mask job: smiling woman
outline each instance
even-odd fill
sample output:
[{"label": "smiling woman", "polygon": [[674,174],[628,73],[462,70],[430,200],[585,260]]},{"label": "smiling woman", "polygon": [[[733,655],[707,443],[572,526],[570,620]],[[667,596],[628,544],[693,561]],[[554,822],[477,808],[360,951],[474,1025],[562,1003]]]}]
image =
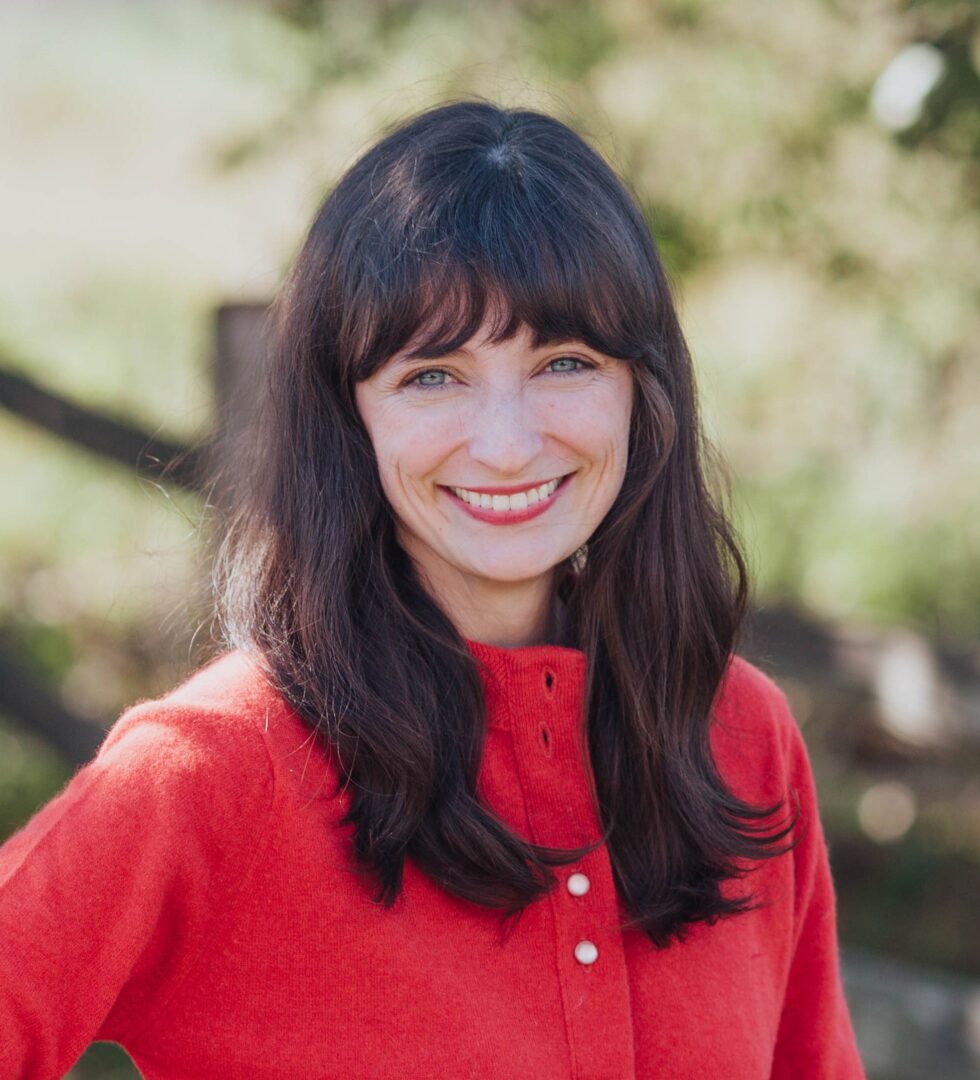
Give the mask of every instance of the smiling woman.
[{"label": "smiling woman", "polygon": [[0,1074],[39,1079],[61,1075],[92,1037],[123,1043],[147,1077],[249,1077],[688,1078],[859,1078],[862,1074],[838,970],[833,883],[806,749],[780,690],[734,652],[749,586],[737,542],[706,480],[692,366],[656,247],[626,186],[580,136],[551,116],[474,101],[436,107],[398,126],[356,161],[323,203],[275,304],[275,345],[215,559],[220,654],[168,694],[125,711],[92,762],[0,852]]}]

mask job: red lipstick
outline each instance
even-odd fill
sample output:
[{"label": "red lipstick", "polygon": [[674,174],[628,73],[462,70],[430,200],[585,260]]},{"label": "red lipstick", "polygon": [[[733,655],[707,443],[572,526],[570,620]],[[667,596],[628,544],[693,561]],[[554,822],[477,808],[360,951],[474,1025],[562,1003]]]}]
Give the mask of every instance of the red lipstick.
[{"label": "red lipstick", "polygon": [[[553,503],[567,484],[573,474],[569,474],[562,478],[555,490],[546,498],[522,510],[505,510],[497,511],[475,507],[461,499],[450,488],[440,487],[453,502],[473,519],[492,524],[518,524],[536,517],[545,512]],[[524,485],[513,487],[483,487],[466,489],[483,494],[511,494],[529,489],[536,485]]]}]

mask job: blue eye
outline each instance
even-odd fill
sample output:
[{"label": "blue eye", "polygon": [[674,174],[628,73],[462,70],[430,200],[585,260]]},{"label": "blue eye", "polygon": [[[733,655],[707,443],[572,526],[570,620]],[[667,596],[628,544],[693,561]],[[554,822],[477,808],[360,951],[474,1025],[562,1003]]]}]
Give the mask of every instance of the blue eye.
[{"label": "blue eye", "polygon": [[[405,387],[416,387],[422,389],[440,389],[449,386],[450,373],[443,369],[430,368],[419,371],[408,377],[401,385]],[[585,370],[593,369],[595,365],[590,362],[574,356],[556,357],[547,364],[546,369],[550,373],[562,375],[573,375]]]},{"label": "blue eye", "polygon": [[[575,374],[584,368],[588,368],[594,366],[587,362],[576,357],[569,356],[556,358],[549,362],[548,367],[553,373],[562,374]],[[564,365],[560,367],[555,367],[555,365]]]},{"label": "blue eye", "polygon": [[407,379],[405,385],[414,385],[424,388],[437,388],[445,385],[447,373],[443,370],[439,369],[428,369],[419,372]]}]

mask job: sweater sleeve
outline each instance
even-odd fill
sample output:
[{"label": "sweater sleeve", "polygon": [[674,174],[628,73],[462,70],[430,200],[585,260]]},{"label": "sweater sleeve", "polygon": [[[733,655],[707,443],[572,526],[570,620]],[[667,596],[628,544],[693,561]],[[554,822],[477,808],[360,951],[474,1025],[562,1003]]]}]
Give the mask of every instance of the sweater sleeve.
[{"label": "sweater sleeve", "polygon": [[135,704],[114,723],[95,758],[0,848],[0,1076],[28,1080],[50,1080],[63,1076],[92,1040],[103,1038],[121,1041],[151,1020],[188,974],[244,878],[266,825],[274,787],[270,760],[261,732],[244,721],[165,704],[165,699]]},{"label": "sweater sleeve", "polygon": [[806,746],[783,693],[777,689],[777,708],[781,715],[791,789],[799,796],[802,837],[790,855],[794,861],[794,946],[782,1008],[771,1074],[773,1080],[863,1080],[864,1074],[840,976],[835,897],[827,844],[821,823],[813,774]]}]

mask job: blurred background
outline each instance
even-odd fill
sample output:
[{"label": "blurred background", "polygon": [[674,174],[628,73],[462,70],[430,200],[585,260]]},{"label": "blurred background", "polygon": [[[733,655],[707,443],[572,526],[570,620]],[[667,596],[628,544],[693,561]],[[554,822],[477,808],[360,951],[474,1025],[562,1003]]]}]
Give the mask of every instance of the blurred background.
[{"label": "blurred background", "polygon": [[[980,14],[975,4],[945,0],[607,0],[484,0],[480,3],[392,0],[7,2],[0,13],[0,477],[0,840],[13,833],[86,762],[124,706],[172,687],[214,648],[199,527],[209,511],[193,482],[193,455],[164,466],[205,438],[231,400],[228,390],[261,352],[261,316],[329,186],[387,126],[432,103],[472,94],[552,112],[584,134],[634,186],[668,267],[698,369],[705,423],[733,473],[735,510],[756,582],[755,611],[741,650],[786,689],[814,760],[837,890],[846,987],[867,1068],[874,1080],[976,1076],[980,1067],[980,580],[978,569],[980,430]],[[137,1075],[117,1046],[95,1045],[69,1075],[81,1078]]]}]

